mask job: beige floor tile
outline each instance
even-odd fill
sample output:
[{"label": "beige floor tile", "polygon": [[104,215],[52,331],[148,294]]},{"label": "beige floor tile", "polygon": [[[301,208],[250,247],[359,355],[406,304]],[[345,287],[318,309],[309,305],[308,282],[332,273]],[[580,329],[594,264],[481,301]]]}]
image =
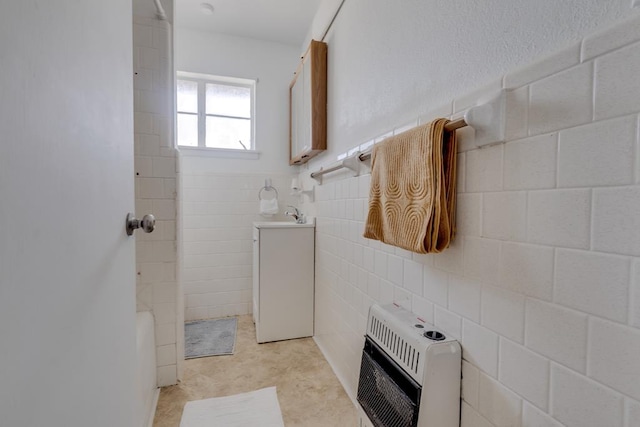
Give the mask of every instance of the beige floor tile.
[{"label": "beige floor tile", "polygon": [[357,420],[355,407],[349,398],[313,340],[308,338],[261,344],[256,343],[254,326],[250,315],[239,317],[235,354],[186,360],[183,380],[179,385],[162,388],[155,417],[154,427],[179,427],[183,407],[187,401],[237,394],[276,385],[279,402],[286,427],[355,427]]}]

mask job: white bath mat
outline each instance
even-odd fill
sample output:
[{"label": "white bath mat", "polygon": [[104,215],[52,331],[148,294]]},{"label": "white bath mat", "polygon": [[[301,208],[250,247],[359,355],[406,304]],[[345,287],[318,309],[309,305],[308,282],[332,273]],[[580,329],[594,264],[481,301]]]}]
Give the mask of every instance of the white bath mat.
[{"label": "white bath mat", "polygon": [[275,387],[270,387],[255,391],[229,396],[187,402],[183,412],[180,427],[284,427],[284,425]]}]

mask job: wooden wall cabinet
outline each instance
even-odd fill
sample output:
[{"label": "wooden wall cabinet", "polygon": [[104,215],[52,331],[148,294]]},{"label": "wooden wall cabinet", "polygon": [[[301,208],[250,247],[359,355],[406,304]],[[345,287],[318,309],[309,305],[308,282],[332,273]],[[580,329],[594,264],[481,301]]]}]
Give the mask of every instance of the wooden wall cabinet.
[{"label": "wooden wall cabinet", "polygon": [[326,149],[327,129],[327,43],[312,40],[308,49],[302,58],[301,62],[290,85],[289,103],[290,109],[290,165],[298,165],[303,164],[313,157]]}]

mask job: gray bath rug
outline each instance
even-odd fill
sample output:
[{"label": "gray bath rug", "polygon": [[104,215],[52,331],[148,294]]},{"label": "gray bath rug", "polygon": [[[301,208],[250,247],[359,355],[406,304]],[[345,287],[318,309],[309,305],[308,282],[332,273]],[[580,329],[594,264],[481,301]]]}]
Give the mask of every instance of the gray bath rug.
[{"label": "gray bath rug", "polygon": [[237,317],[230,317],[218,319],[197,321],[185,323],[185,359],[189,359],[209,356],[234,354],[237,323]]}]

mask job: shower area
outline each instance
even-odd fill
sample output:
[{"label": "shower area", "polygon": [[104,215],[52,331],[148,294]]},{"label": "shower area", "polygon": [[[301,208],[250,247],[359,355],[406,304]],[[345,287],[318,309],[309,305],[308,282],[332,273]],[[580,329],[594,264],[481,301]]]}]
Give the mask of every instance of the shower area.
[{"label": "shower area", "polygon": [[136,232],[136,293],[138,356],[137,401],[138,425],[147,426],[152,422],[158,395],[158,387],[176,384],[180,376],[183,335],[182,318],[182,297],[177,276],[177,151],[174,147],[173,86],[173,26],[174,0],[133,0],[133,59],[135,186],[135,212],[137,219],[149,213],[156,217],[155,230],[151,233]]}]

